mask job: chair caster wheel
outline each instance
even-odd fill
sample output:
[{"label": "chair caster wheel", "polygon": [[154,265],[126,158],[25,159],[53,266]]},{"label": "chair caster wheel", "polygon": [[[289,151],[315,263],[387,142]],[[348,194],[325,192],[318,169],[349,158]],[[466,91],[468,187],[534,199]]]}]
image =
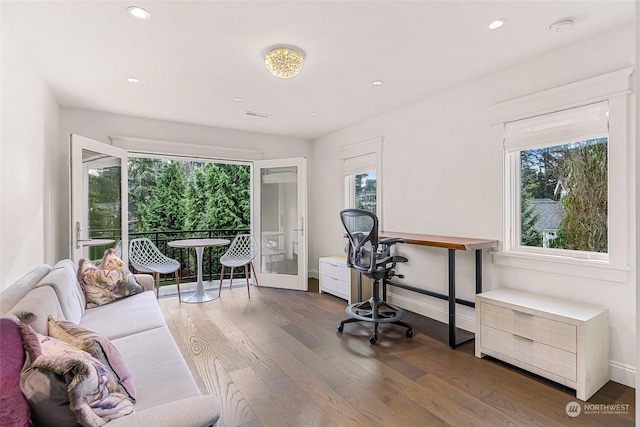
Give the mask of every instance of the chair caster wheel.
[{"label": "chair caster wheel", "polygon": [[343,325],[338,325],[337,327],[337,331],[341,333],[343,332]]},{"label": "chair caster wheel", "polygon": [[407,330],[406,333],[406,337],[408,338],[412,338],[413,336],[413,331],[411,330]]},{"label": "chair caster wheel", "polygon": [[378,336],[375,335],[371,336],[369,340],[370,344],[374,345],[374,343],[375,345],[377,341],[377,337]]}]

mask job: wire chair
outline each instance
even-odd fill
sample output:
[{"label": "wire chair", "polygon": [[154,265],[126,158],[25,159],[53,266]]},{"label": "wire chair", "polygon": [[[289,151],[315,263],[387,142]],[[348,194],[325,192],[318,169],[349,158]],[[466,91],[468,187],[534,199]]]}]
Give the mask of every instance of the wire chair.
[{"label": "wire chair", "polygon": [[138,238],[130,241],[129,252],[129,260],[131,264],[136,270],[140,272],[153,274],[156,281],[156,293],[159,298],[159,284],[160,274],[164,274],[175,273],[175,277],[177,288],[179,301],[181,301],[179,277],[178,271],[180,270],[180,262],[164,255],[150,239],[146,238]]},{"label": "wire chair", "polygon": [[226,266],[231,268],[230,284],[229,289],[232,285],[234,268],[244,266],[245,268],[245,275],[247,283],[247,292],[250,299],[250,291],[248,266],[250,265],[255,281],[256,285],[259,289],[259,285],[253,262],[253,260],[256,256],[258,247],[254,236],[249,234],[242,234],[235,237],[226,253],[219,259],[222,266],[219,291],[219,295],[221,295],[222,283],[224,276],[224,270]]}]

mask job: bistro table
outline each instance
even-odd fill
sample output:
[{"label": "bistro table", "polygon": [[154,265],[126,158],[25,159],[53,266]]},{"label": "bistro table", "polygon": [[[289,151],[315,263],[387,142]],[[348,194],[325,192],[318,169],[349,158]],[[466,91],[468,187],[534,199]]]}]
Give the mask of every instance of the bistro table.
[{"label": "bistro table", "polygon": [[230,240],[226,239],[195,238],[193,239],[187,239],[168,242],[168,246],[176,248],[195,248],[197,260],[197,282],[196,289],[194,294],[182,300],[184,303],[194,303],[207,302],[218,298],[219,295],[214,297],[205,293],[202,278],[202,266],[203,252],[205,247],[221,246],[230,244]]}]

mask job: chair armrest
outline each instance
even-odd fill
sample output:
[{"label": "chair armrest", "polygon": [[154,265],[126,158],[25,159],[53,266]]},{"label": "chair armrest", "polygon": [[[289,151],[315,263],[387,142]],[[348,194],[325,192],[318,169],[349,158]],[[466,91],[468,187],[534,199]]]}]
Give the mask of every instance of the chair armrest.
[{"label": "chair armrest", "polygon": [[218,399],[212,395],[202,395],[171,402],[157,406],[148,408],[117,419],[112,420],[108,423],[109,427],[138,427],[143,426],[166,427],[173,427],[177,426],[186,427],[200,427],[217,426],[220,415],[220,409]]},{"label": "chair armrest", "polygon": [[148,274],[134,274],[134,277],[137,283],[141,285],[145,291],[153,291],[155,287],[155,282],[153,276]]},{"label": "chair armrest", "polygon": [[377,243],[389,246],[390,246],[397,243],[405,243],[405,240],[402,238],[387,238],[385,239],[380,239]]}]

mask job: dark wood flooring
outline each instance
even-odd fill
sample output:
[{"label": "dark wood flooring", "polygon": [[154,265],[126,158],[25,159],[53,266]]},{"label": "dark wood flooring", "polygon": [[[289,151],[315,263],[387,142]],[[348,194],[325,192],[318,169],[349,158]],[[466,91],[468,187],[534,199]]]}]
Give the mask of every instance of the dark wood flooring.
[{"label": "dark wood flooring", "polygon": [[[375,347],[369,344],[371,325],[358,323],[345,325],[344,335],[336,331],[337,324],[344,318],[345,301],[327,294],[251,287],[251,299],[247,298],[246,287],[224,288],[220,299],[200,304],[180,304],[175,297],[163,298],[160,303],[172,333],[203,392],[218,395],[222,406],[221,426],[577,426],[633,426],[635,417],[635,390],[611,381],[585,404],[575,398],[574,391],[495,360],[475,358],[473,342],[453,351],[447,346],[447,325],[409,312],[406,321],[414,325],[414,338],[406,339],[403,327],[380,325],[380,337]],[[576,417],[568,417],[565,407],[571,402],[579,402],[582,413]],[[607,409],[592,404],[625,404],[619,414],[602,413]]]}]

